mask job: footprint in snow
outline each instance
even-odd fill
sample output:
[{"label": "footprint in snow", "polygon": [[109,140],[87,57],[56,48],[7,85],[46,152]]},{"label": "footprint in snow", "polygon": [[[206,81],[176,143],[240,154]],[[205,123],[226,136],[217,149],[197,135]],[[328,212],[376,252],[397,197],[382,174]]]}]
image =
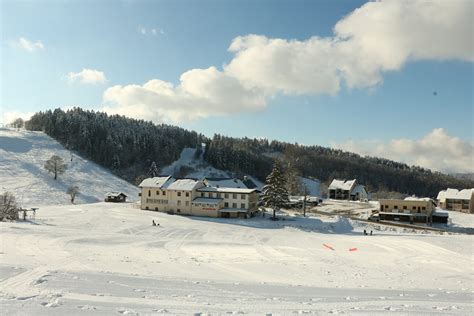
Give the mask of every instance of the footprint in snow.
[{"label": "footprint in snow", "polygon": [[133,310],[124,308],[120,308],[116,311],[120,314],[130,316],[135,316],[139,314]]},{"label": "footprint in snow", "polygon": [[136,289],[133,291],[138,292],[145,292],[145,290],[143,289]]},{"label": "footprint in snow", "polygon": [[169,313],[169,311],[165,309],[154,309],[151,311],[158,313]]},{"label": "footprint in snow", "polygon": [[394,311],[398,310],[394,307],[390,306],[383,308],[388,311]]}]

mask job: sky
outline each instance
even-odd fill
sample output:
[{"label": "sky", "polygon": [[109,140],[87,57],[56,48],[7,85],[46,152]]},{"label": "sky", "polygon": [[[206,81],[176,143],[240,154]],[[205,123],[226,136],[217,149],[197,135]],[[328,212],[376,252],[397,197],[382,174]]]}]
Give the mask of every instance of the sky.
[{"label": "sky", "polygon": [[238,137],[260,137],[309,145],[320,145],[388,158],[444,172],[474,172],[474,65],[473,21],[474,5],[472,1],[385,1],[372,2],[349,0],[301,1],[266,0],[256,1],[183,1],[21,1],[1,0],[0,96],[1,120],[6,123],[19,116],[26,118],[36,111],[75,106],[180,126],[211,136],[215,133]]}]

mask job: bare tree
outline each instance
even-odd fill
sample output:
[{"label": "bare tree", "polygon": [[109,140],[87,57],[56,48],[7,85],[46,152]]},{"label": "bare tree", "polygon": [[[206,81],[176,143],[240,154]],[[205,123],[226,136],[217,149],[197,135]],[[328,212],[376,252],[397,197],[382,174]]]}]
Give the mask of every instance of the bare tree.
[{"label": "bare tree", "polygon": [[44,168],[49,172],[54,174],[54,178],[56,181],[58,174],[63,174],[67,168],[67,166],[62,158],[56,155],[53,155],[50,159],[45,162]]},{"label": "bare tree", "polygon": [[12,121],[11,126],[15,128],[23,128],[25,124],[24,120],[21,118],[17,118]]},{"label": "bare tree", "polygon": [[80,189],[76,186],[72,186],[70,187],[69,187],[66,193],[70,195],[71,199],[71,203],[74,204],[74,202],[76,195],[80,193],[79,190]]},{"label": "bare tree", "polygon": [[6,192],[0,195],[0,220],[5,220],[3,219],[12,220],[17,220],[18,218],[18,207],[16,201],[16,199],[14,195],[8,192]]}]

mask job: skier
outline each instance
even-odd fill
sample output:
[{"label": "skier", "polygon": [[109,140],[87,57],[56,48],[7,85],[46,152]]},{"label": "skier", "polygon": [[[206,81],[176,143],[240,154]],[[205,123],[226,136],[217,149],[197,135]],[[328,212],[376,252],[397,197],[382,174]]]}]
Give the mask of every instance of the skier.
[{"label": "skier", "polygon": [[371,229],[370,234],[371,237],[373,233]]},{"label": "skier", "polygon": [[367,235],[367,233],[365,229],[364,228],[364,233],[363,231],[364,235]]},{"label": "skier", "polygon": [[153,218],[152,222],[152,226],[156,226],[156,224]]}]

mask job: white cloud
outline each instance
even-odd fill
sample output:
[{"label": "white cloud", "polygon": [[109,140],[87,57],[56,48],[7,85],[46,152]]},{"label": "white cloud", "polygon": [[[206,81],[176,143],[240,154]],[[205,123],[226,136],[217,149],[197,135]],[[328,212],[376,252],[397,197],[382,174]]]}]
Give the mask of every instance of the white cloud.
[{"label": "white cloud", "polygon": [[[385,0],[367,3],[339,21],[334,28],[334,36],[323,38],[315,36],[305,40],[272,39],[261,35],[239,36],[230,43],[229,50],[235,56],[221,71],[213,67],[206,69],[193,69],[182,74],[178,87],[155,78],[144,85],[115,86],[104,92],[104,100],[108,103],[106,110],[157,121],[164,119],[183,120],[202,118],[215,114],[219,115],[264,108],[270,98],[280,93],[292,95],[313,94],[337,94],[344,85],[350,88],[370,88],[382,83],[384,72],[400,70],[407,62],[417,60],[439,60],[454,59],[474,62],[472,16],[474,1],[465,1]],[[151,82],[168,88],[150,89]],[[205,86],[208,91],[204,92],[191,88]],[[141,28],[142,34],[155,33],[148,30]],[[141,110],[133,110],[134,105]]]},{"label": "white cloud", "polygon": [[38,50],[42,50],[45,48],[42,42],[38,40],[39,41],[34,42],[27,39],[23,37],[20,37],[15,43],[14,41],[14,45],[19,47],[29,52],[33,52]]},{"label": "white cloud", "polygon": [[2,113],[0,117],[2,123],[4,124],[8,124],[12,123],[15,119],[20,118],[21,118],[26,121],[30,119],[34,114],[33,112],[29,112],[23,113],[25,112],[11,111],[5,111],[7,112],[2,112]]},{"label": "white cloud", "polygon": [[104,83],[106,82],[106,78],[104,72],[92,69],[87,69],[85,68],[81,71],[76,73],[72,72],[69,72],[66,76],[70,83],[77,82],[79,82],[85,84],[91,84]]},{"label": "white cloud", "polygon": [[445,130],[441,128],[437,128],[421,138],[416,140],[408,139],[394,139],[388,142],[374,141],[348,141],[344,143],[332,143],[332,147],[360,154],[381,157],[393,160],[405,162],[410,165],[416,165],[435,170],[448,173],[457,172],[474,172],[474,144],[459,139],[459,138],[448,135]]},{"label": "white cloud", "polygon": [[138,29],[139,33],[143,35],[149,35],[156,36],[160,34],[161,35],[165,34],[164,30],[162,29],[156,28],[152,28],[148,29],[140,26]]}]

